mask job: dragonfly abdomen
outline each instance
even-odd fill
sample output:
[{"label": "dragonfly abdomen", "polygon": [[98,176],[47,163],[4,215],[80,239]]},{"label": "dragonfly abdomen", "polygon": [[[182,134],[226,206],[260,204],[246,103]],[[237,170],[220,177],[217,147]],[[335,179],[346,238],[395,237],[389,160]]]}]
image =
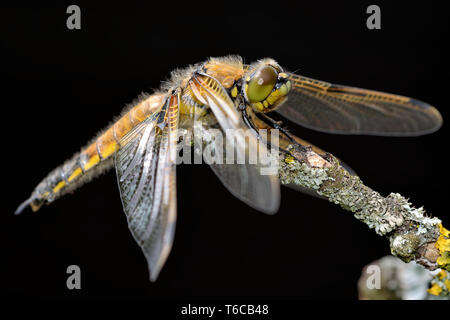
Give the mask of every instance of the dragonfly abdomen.
[{"label": "dragonfly abdomen", "polygon": [[113,154],[122,147],[120,142],[122,138],[136,126],[152,114],[159,111],[164,103],[166,94],[155,94],[143,98],[135,104],[107,129],[103,131],[87,146],[62,165],[53,170],[35,189],[30,198],[20,205],[16,211],[17,215],[29,204],[33,211],[37,211],[43,203],[50,203],[65,194],[72,191],[111,168],[113,164]]},{"label": "dragonfly abdomen", "polygon": [[81,168],[84,172],[89,170],[104,161],[110,158],[121,146],[121,139],[136,126],[143,121],[149,116],[160,110],[165,100],[165,95],[159,94],[155,94],[140,101],[127,112],[112,125],[102,133],[89,145],[85,149],[81,151],[79,162]]}]

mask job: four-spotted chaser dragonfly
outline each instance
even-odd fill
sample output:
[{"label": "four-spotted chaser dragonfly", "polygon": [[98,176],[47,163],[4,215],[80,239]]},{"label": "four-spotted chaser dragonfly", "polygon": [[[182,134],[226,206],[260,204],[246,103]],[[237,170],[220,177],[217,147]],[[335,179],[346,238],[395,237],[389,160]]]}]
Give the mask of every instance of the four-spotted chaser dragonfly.
[{"label": "four-spotted chaser dragonfly", "polygon": [[[114,124],[102,132],[87,146],[62,165],[54,170],[36,187],[29,199],[19,206],[16,213],[20,213],[28,204],[34,211],[78,187],[115,165],[123,207],[131,232],[146,256],[152,282],[156,279],[171,250],[176,222],[176,180],[177,128],[191,129],[193,120],[200,120],[204,127],[217,127],[222,130],[241,129],[254,131],[248,142],[235,145],[237,151],[245,153],[251,148],[255,148],[258,140],[257,129],[266,128],[280,129],[279,151],[286,152],[288,144],[311,145],[283,129],[279,122],[273,120],[265,114],[275,110],[283,116],[305,127],[330,133],[402,136],[412,136],[430,133],[438,129],[442,123],[441,115],[435,108],[421,101],[401,96],[323,82],[285,71],[273,59],[264,59],[250,65],[244,65],[240,57],[232,56],[223,58],[212,58],[205,62],[172,73],[172,77],[157,92],[143,97],[126,109]],[[280,194],[277,175],[261,175],[256,164],[211,164],[211,168],[231,193],[254,208],[267,213],[274,213],[278,209]],[[313,150],[323,154],[322,150],[313,146]]]}]

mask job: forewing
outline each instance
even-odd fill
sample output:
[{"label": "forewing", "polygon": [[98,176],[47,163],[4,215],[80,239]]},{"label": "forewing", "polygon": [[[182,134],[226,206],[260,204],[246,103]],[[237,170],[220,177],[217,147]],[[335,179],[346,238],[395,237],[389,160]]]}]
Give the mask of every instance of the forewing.
[{"label": "forewing", "polygon": [[[274,213],[278,210],[280,198],[279,182],[276,174],[261,174],[261,170],[263,166],[260,162],[251,164],[247,161],[243,164],[226,164],[226,160],[223,164],[217,163],[210,164],[212,169],[229,191],[234,195],[252,207],[266,213]],[[213,78],[205,76],[194,77],[190,84],[192,90],[198,99],[210,107],[225,134],[226,139],[233,145],[237,158],[242,157],[246,158],[250,151],[255,152],[260,148],[261,154],[268,154],[263,144],[258,144],[255,135],[252,133],[248,134],[248,130],[245,126],[233,103],[224,89],[219,82]],[[218,152],[224,148],[225,144],[217,145],[214,142],[209,146]],[[235,139],[234,144],[230,139]]]},{"label": "forewing", "polygon": [[161,131],[153,118],[149,118],[140,124],[120,141],[122,147],[116,154],[115,160],[118,183],[123,206],[131,233],[141,248],[147,260],[150,272],[150,281],[155,281],[168,256],[172,245],[175,228],[176,216],[176,200],[175,167],[170,161],[170,155],[171,146],[168,127]]},{"label": "forewing", "polygon": [[[209,139],[203,139],[204,155],[205,159],[205,154],[212,155],[213,161],[206,161],[210,166],[213,171],[228,190],[239,199],[257,210],[267,213],[275,213],[279,206],[279,183],[275,175],[261,175],[261,166],[257,164],[251,164],[247,162],[227,164],[225,155],[231,150],[226,150],[225,142],[220,139],[214,138],[208,133]],[[240,153],[238,144],[234,144],[232,152],[236,154]],[[218,136],[225,137],[224,132]],[[216,131],[222,132],[220,129]]]},{"label": "forewing", "polygon": [[436,131],[442,125],[442,118],[437,109],[430,105],[418,100],[402,96],[363,89],[333,84],[293,74],[290,74],[292,89],[288,96],[287,102],[277,110],[280,114],[302,126],[320,131],[339,134],[357,134],[399,136],[413,136],[426,134]]}]

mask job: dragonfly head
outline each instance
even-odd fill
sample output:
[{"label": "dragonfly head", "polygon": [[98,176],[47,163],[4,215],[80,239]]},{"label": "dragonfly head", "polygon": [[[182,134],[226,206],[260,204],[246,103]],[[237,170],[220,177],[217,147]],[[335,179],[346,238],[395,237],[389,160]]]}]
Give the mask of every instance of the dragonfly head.
[{"label": "dragonfly head", "polygon": [[250,68],[249,72],[244,76],[243,95],[247,103],[255,110],[261,112],[268,112],[273,110],[284,102],[291,88],[291,83],[288,76],[276,62],[272,60],[266,60],[258,63],[254,68]]}]

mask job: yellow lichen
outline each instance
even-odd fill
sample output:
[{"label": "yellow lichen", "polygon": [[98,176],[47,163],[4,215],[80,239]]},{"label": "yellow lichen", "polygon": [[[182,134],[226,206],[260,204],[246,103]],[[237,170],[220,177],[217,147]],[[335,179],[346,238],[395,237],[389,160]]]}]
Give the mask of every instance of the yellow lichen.
[{"label": "yellow lichen", "polygon": [[439,257],[438,257],[437,261],[438,265],[443,266],[445,266],[450,265],[450,254],[446,253],[444,253],[444,254]]},{"label": "yellow lichen", "polygon": [[450,280],[445,280],[445,282],[444,283],[448,291],[450,291]]},{"label": "yellow lichen", "polygon": [[441,270],[438,274],[437,277],[441,280],[446,277],[447,273],[445,270]]},{"label": "yellow lichen", "polygon": [[442,226],[442,224],[439,225],[441,235],[445,236],[446,237],[450,237],[450,231],[446,229]]},{"label": "yellow lichen", "polygon": [[440,231],[440,235],[437,240],[435,244],[435,247],[439,249],[440,254],[439,258],[437,260],[438,265],[442,268],[448,270],[449,270],[450,266],[450,231],[446,229],[440,223],[439,227]]},{"label": "yellow lichen", "polygon": [[450,239],[445,239],[445,238],[442,234],[438,239],[436,243],[436,247],[438,248],[441,253],[448,251],[450,251]]},{"label": "yellow lichen", "polygon": [[434,283],[431,288],[428,289],[427,292],[433,295],[439,296],[438,295],[442,292],[442,289],[438,284]]},{"label": "yellow lichen", "polygon": [[294,158],[292,156],[288,155],[287,154],[284,160],[286,163],[290,163],[289,164],[294,162]]}]

